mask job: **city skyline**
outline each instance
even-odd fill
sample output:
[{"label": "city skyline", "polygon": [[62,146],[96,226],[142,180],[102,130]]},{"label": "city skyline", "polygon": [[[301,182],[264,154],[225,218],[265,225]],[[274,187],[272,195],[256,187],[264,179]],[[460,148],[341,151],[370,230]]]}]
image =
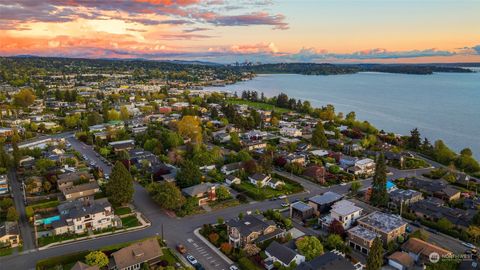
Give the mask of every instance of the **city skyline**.
[{"label": "city skyline", "polygon": [[147,0],[99,2],[51,0],[39,2],[30,0],[0,2],[0,56],[25,55],[97,58],[141,58],[155,60],[177,59],[182,60],[196,60],[226,63],[249,61],[256,62],[309,62],[356,63],[361,62],[394,63],[471,62],[480,62],[480,20],[480,3],[468,0],[456,1],[396,1],[273,1],[265,0],[249,1]]}]

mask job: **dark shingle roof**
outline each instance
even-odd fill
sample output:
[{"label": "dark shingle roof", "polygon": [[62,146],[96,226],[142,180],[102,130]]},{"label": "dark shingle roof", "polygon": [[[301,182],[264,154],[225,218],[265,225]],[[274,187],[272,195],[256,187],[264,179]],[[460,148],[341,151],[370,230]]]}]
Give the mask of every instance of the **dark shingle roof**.
[{"label": "dark shingle roof", "polygon": [[308,262],[304,262],[297,267],[296,270],[332,270],[330,269],[339,270],[356,270],[353,264],[342,256],[338,254],[334,253],[330,251]]},{"label": "dark shingle roof", "polygon": [[282,262],[286,265],[289,265],[292,260],[298,255],[295,251],[275,241],[273,241],[265,250],[270,256],[274,257]]}]

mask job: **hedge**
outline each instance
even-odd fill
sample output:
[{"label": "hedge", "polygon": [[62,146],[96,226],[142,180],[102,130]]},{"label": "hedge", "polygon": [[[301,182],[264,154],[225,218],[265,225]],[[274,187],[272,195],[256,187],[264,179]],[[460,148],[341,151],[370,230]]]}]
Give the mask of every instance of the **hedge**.
[{"label": "hedge", "polygon": [[49,201],[28,206],[25,209],[27,217],[30,218],[34,216],[35,210],[40,209],[52,208],[56,207],[61,203],[57,200],[53,200],[55,201]]},{"label": "hedge", "polygon": [[260,268],[250,260],[248,258],[244,257],[243,257],[239,259],[238,262],[240,269],[245,270],[261,270],[261,268]]}]

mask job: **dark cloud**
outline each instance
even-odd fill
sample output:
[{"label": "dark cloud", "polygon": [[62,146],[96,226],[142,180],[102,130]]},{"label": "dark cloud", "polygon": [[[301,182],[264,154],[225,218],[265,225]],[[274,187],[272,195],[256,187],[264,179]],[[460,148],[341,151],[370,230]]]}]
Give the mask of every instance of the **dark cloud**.
[{"label": "dark cloud", "polygon": [[471,48],[476,51],[477,54],[480,54],[480,45],[478,45]]},{"label": "dark cloud", "polygon": [[288,29],[288,25],[285,21],[285,16],[281,14],[272,15],[264,12],[258,12],[249,14],[241,15],[235,15],[227,16],[229,15],[221,16],[210,16],[206,18],[206,21],[215,25],[224,26],[237,26],[260,25],[269,25],[274,26],[274,29]]},{"label": "dark cloud", "polygon": [[[35,0],[17,0],[12,1],[7,4],[2,4],[1,8],[0,21],[4,28],[9,26],[8,22],[14,22],[16,24],[30,22],[65,22],[73,20],[79,17],[87,19],[107,19],[112,17],[111,12],[124,12],[129,15],[121,17],[117,16],[114,18],[146,25],[170,24],[175,25],[191,24],[197,22],[207,22],[216,25],[228,26],[249,25],[271,25],[278,29],[286,29],[288,26],[283,15],[274,15],[264,12],[235,15],[220,15],[219,11],[209,10],[210,6],[206,6],[197,0],[182,0],[178,1],[168,0],[135,0],[131,1],[117,0],[102,1],[58,0],[47,0],[43,1]],[[172,19],[162,20],[158,20],[142,17],[147,14],[169,16]],[[212,1],[213,7],[232,7],[227,2],[221,1]],[[259,6],[260,4],[269,1],[246,1],[252,6]],[[206,20],[201,16],[207,12],[213,20]],[[209,11],[202,11],[202,7]],[[108,16],[105,12],[110,12]],[[87,10],[79,8],[87,8]]]},{"label": "dark cloud", "polygon": [[196,28],[184,29],[183,32],[186,33],[191,33],[195,32],[204,31],[211,30],[210,28],[198,27],[194,27]]},{"label": "dark cloud", "polygon": [[216,36],[205,35],[197,34],[182,33],[180,34],[171,34],[161,35],[160,39],[167,40],[188,40],[205,39],[212,38]]}]

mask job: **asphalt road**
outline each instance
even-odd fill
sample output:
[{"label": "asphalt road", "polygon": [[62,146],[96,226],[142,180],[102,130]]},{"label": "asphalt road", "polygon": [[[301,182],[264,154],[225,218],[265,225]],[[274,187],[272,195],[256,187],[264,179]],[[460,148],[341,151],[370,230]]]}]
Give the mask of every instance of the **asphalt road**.
[{"label": "asphalt road", "polygon": [[27,216],[26,218],[25,201],[23,192],[21,188],[22,184],[19,180],[14,170],[10,170],[8,175],[9,181],[11,188],[13,198],[17,212],[20,218],[18,223],[20,231],[22,238],[24,249],[28,250],[35,248],[34,236],[32,227],[29,224]]},{"label": "asphalt road", "polygon": [[[206,269],[228,269],[229,264],[225,261],[194,235],[193,231],[204,224],[216,222],[217,218],[229,219],[237,217],[239,213],[258,210],[262,211],[273,208],[279,208],[282,201],[272,201],[254,202],[220,210],[182,218],[172,217],[168,215],[151,199],[144,188],[135,183],[134,205],[140,211],[151,221],[151,227],[138,231],[120,234],[77,242],[40,251],[36,249],[26,249],[22,253],[0,258],[0,270],[13,269],[34,269],[36,261],[53,256],[59,256],[83,250],[93,250],[99,247],[131,241],[153,236],[163,236],[169,247],[173,248],[180,243],[186,246],[188,253],[192,254]],[[306,192],[289,196],[289,200],[301,199],[328,191],[344,194],[348,193],[350,184],[321,187],[301,178],[285,173],[305,186]],[[111,170],[110,166],[99,158],[91,147],[70,136],[66,139],[75,149],[102,168],[104,172],[110,174]],[[371,185],[371,179],[362,180],[362,187]],[[439,234],[438,243],[443,246],[446,240]],[[432,236],[433,241],[437,242],[437,236]],[[456,245],[460,244],[457,240]]]}]

